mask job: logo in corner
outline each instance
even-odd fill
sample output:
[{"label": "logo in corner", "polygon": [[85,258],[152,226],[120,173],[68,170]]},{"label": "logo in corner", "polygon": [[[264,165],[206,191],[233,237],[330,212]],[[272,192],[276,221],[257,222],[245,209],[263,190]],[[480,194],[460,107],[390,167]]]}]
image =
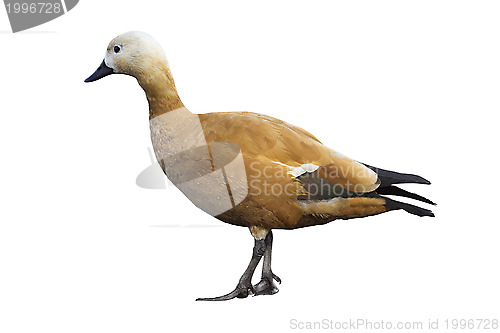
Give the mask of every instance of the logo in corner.
[{"label": "logo in corner", "polygon": [[76,6],[79,0],[4,0],[4,3],[13,33],[25,30],[45,23],[65,14]]}]

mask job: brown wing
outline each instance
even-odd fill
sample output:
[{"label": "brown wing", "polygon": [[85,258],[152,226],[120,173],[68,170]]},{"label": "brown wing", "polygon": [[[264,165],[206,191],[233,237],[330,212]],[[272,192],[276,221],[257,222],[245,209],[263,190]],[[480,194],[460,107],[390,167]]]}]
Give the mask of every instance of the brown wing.
[{"label": "brown wing", "polygon": [[[271,117],[249,112],[229,112],[225,113],[212,113],[199,115],[207,141],[229,142],[237,144],[241,149],[244,155],[256,157],[291,168],[296,168],[308,164],[318,167],[315,173],[332,183],[350,191],[358,193],[370,192],[376,189],[379,185],[377,174],[365,166],[323,145],[318,139],[308,132],[300,128]],[[297,175],[292,172],[288,177],[292,178]]]}]

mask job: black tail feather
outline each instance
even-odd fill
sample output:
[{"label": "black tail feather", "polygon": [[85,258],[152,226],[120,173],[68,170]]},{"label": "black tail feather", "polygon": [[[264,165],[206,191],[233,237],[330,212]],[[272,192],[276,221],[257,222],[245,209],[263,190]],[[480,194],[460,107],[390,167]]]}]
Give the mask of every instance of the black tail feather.
[{"label": "black tail feather", "polygon": [[378,174],[378,178],[380,179],[381,183],[380,187],[387,187],[393,184],[409,183],[426,184],[430,184],[430,182],[424,178],[418,175],[401,173],[396,172],[382,169],[368,165],[363,163],[364,165],[372,170]]},{"label": "black tail feather", "polygon": [[428,199],[424,197],[414,193],[407,191],[395,186],[388,186],[386,187],[380,187],[375,191],[379,194],[388,195],[394,195],[398,196],[405,197],[421,201],[432,205],[436,205],[435,203]]},{"label": "black tail feather", "polygon": [[402,209],[411,214],[419,216],[424,216],[435,217],[434,213],[430,210],[426,209],[413,205],[401,202],[387,198],[383,197],[386,202],[386,206],[389,210],[393,210]]}]

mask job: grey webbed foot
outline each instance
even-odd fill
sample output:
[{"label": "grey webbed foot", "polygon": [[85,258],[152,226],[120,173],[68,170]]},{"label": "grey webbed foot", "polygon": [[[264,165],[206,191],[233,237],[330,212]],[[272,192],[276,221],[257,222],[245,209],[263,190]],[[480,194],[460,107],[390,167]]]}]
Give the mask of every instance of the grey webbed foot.
[{"label": "grey webbed foot", "polygon": [[235,289],[231,292],[225,295],[217,297],[209,298],[199,298],[195,300],[200,301],[224,301],[229,300],[235,298],[246,298],[250,294],[257,294],[251,282],[252,277],[255,270],[259,262],[264,254],[266,249],[266,245],[264,239],[261,240],[255,240],[255,243],[251,260],[247,268],[241,277]]},{"label": "grey webbed foot", "polygon": [[235,289],[231,292],[225,295],[220,296],[211,298],[197,298],[196,301],[224,301],[229,300],[235,298],[245,298],[249,296],[251,294],[255,295],[256,291],[252,285],[251,282],[245,281],[247,282],[240,282]]},{"label": "grey webbed foot", "polygon": [[278,292],[279,290],[274,282],[274,280],[280,284],[281,284],[281,280],[278,276],[271,272],[270,271],[270,275],[266,276],[263,276],[260,282],[255,285],[254,284],[255,295],[254,293],[255,296],[262,295],[272,295]]}]

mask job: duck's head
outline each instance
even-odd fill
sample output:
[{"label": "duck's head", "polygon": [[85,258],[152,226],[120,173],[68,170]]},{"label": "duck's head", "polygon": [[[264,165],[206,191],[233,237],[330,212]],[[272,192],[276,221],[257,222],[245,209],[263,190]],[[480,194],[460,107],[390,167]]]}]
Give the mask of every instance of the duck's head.
[{"label": "duck's head", "polygon": [[108,46],[103,61],[96,71],[84,81],[87,82],[93,82],[111,74],[125,74],[133,76],[138,79],[142,76],[146,76],[151,72],[168,70],[168,64],[162,48],[151,36],[143,32],[136,31],[132,31],[120,35],[112,40]]}]

